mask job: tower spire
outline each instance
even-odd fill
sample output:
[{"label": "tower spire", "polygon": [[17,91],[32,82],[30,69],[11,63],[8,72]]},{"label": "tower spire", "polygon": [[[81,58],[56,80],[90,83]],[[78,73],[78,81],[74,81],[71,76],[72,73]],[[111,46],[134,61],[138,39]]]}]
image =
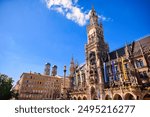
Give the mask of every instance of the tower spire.
[{"label": "tower spire", "polygon": [[98,17],[94,8],[94,6],[92,6],[92,9],[90,13],[90,25],[98,25]]},{"label": "tower spire", "polygon": [[73,75],[75,71],[75,67],[74,58],[72,56],[70,64],[70,75]]},{"label": "tower spire", "polygon": [[94,6],[92,3],[92,11],[95,11]]},{"label": "tower spire", "polygon": [[72,56],[70,64],[74,64],[74,60],[73,56]]}]

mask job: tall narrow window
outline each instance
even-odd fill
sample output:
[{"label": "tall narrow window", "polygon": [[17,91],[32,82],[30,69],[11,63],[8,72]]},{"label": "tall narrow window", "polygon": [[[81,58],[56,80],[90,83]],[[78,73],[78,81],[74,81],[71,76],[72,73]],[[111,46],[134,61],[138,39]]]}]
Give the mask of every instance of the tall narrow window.
[{"label": "tall narrow window", "polygon": [[140,67],[143,67],[144,65],[143,60],[140,59],[139,61]]},{"label": "tall narrow window", "polygon": [[128,64],[127,63],[125,64],[124,65],[126,69],[128,68]]},{"label": "tall narrow window", "polygon": [[118,69],[118,66],[115,66],[115,70],[117,73]]}]

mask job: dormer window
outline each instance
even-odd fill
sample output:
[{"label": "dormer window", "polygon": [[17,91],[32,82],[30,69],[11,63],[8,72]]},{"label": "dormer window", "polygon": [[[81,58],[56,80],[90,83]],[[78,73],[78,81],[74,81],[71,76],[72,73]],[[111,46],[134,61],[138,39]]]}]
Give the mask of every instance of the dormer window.
[{"label": "dormer window", "polygon": [[139,60],[140,66],[143,67],[144,65],[143,60]]},{"label": "dormer window", "polygon": [[140,60],[136,60],[136,64],[137,68],[145,67],[144,66],[144,64],[142,59],[138,59]]}]

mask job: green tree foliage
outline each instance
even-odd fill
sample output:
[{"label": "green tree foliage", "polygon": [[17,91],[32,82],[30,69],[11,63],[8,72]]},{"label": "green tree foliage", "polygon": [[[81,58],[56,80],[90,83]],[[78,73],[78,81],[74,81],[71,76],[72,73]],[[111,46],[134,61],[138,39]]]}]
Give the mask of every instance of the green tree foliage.
[{"label": "green tree foliage", "polygon": [[12,98],[13,92],[11,90],[13,85],[13,81],[12,78],[11,78],[4,74],[0,74],[0,100],[7,100]]}]

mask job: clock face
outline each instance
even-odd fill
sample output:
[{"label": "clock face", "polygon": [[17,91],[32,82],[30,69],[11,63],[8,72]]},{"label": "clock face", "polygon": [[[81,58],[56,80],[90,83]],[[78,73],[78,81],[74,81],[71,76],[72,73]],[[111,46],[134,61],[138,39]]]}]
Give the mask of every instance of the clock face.
[{"label": "clock face", "polygon": [[95,29],[91,29],[88,34],[89,35],[93,34],[95,31]]}]

